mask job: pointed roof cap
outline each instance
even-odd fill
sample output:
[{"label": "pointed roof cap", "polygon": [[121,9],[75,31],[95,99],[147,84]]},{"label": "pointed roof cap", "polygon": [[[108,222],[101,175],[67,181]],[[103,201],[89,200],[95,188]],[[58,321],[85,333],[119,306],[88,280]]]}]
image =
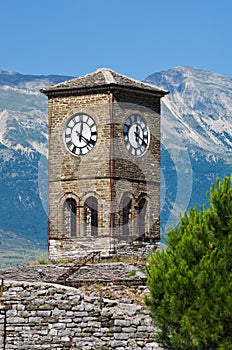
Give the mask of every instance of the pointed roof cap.
[{"label": "pointed roof cap", "polygon": [[123,88],[158,94],[162,97],[169,92],[154,85],[136,80],[123,75],[116,72],[111,69],[105,68],[100,68],[94,72],[63,82],[62,82],[40,90],[43,93],[48,96],[60,95],[74,93],[76,92],[99,91],[107,89],[108,90],[112,90],[116,88]]}]

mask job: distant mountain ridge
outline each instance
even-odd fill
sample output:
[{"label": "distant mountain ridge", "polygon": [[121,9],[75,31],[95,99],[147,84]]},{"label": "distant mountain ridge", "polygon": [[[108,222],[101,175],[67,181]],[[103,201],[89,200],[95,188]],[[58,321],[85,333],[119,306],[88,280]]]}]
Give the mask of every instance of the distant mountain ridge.
[{"label": "distant mountain ridge", "polygon": [[225,77],[219,74],[207,71],[189,67],[176,67],[169,71],[156,73],[146,78],[146,82],[151,82],[170,90],[170,94],[163,102],[167,109],[169,109],[176,121],[178,120],[181,133],[186,139],[186,141],[198,147],[211,150],[218,153],[230,152],[232,145],[232,125],[231,121],[232,109],[232,80]]},{"label": "distant mountain ridge", "polygon": [[[232,112],[232,80],[219,74],[195,68],[182,66],[148,76],[145,80],[171,92],[163,99],[161,124],[162,132],[161,193],[161,226],[164,233],[167,227],[177,221],[179,213],[188,208],[195,205],[199,207],[201,203],[205,202],[205,192],[217,176],[222,177],[232,172],[231,158],[232,132],[231,116]],[[74,78],[69,76],[43,75],[39,76],[25,75],[13,72],[0,71],[0,184],[1,188],[0,205],[0,264],[21,263],[28,259],[32,259],[28,252],[33,252],[33,258],[37,257],[39,253],[45,249],[47,237],[46,193],[47,185],[46,171],[47,143],[47,98],[39,92],[40,88]]]},{"label": "distant mountain ridge", "polygon": [[163,231],[165,226],[177,221],[178,213],[195,205],[198,207],[206,201],[205,193],[217,177],[223,177],[232,173],[231,159],[232,137],[232,80],[217,73],[191,67],[180,66],[166,71],[152,74],[144,80],[171,91],[162,101],[162,114],[161,125],[163,150],[162,155],[162,167],[165,179],[165,190],[168,194],[164,199],[163,210],[161,214],[161,220]]},{"label": "distant mountain ridge", "polygon": [[34,86],[35,90],[39,93],[39,88],[41,88],[67,80],[74,78],[71,76],[49,75],[24,75],[16,72],[0,70],[0,86],[8,86],[21,88],[25,88],[26,89],[29,85],[31,81],[32,84],[33,82],[32,87]]}]

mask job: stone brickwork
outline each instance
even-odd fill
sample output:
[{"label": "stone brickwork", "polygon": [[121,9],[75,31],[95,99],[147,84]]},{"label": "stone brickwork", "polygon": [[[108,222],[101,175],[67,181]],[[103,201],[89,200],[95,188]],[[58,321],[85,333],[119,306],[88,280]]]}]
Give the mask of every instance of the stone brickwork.
[{"label": "stone brickwork", "polygon": [[[66,264],[60,265],[56,264],[46,265],[32,265],[0,269],[0,278],[7,280],[13,280],[33,282],[44,281],[42,282],[57,284],[63,284],[78,288],[82,286],[89,286],[99,284],[102,286],[109,286],[113,285],[120,289],[127,288],[127,286],[131,292],[135,286],[135,290],[139,286],[145,288],[146,284],[146,277],[144,273],[146,262],[128,263],[119,262],[111,263],[104,263],[99,263],[87,264],[78,268],[78,264],[75,269],[73,264]],[[119,256],[113,257],[116,259],[126,252],[128,252],[128,247],[120,247]],[[67,274],[71,270],[72,272],[65,280],[61,277]],[[43,270],[44,273],[42,277],[39,275],[38,270]],[[129,259],[132,256],[128,255]]]},{"label": "stone brickwork", "polygon": [[4,290],[1,298],[0,317],[0,345],[2,350],[40,350],[44,349],[51,350],[66,350],[70,349],[81,350],[147,350],[162,349],[153,340],[154,328],[144,306],[133,303],[121,302],[117,300],[105,299],[102,295],[96,296],[88,296],[78,289],[57,285],[39,282],[35,283],[10,281],[4,281]]},{"label": "stone brickwork", "polygon": [[[166,92],[161,90],[119,75],[113,71],[103,70],[79,79],[61,84],[54,89],[48,90],[49,154],[49,256],[52,261],[57,262],[66,259],[73,261],[91,251],[101,251],[103,256],[108,256],[117,249],[117,245],[122,241],[133,241],[141,235],[140,228],[142,222],[144,236],[159,240],[160,230],[159,212],[160,198],[160,99]],[[77,157],[69,153],[63,142],[64,129],[68,119],[78,113],[85,113],[93,118],[97,126],[97,142],[91,151],[85,155]],[[133,156],[125,147],[123,135],[123,129],[126,119],[133,114],[141,115],[148,127],[151,135],[148,150],[140,157]],[[98,225],[97,235],[92,236],[87,228],[85,204],[89,197],[95,197],[97,201]],[[68,234],[64,224],[64,206],[67,200],[72,200],[76,205],[75,217],[76,222],[75,237]],[[125,224],[125,199],[131,203],[128,212],[128,223]],[[123,85],[111,88],[111,83],[118,78]],[[98,87],[98,82],[102,80],[106,81],[105,85]],[[140,206],[142,202],[146,204],[143,214]],[[93,90],[88,86],[88,82],[94,86]],[[79,84],[83,89],[78,90]],[[83,90],[84,83],[87,90]],[[143,215],[143,220],[138,219]],[[143,90],[139,88],[144,85]]]}]

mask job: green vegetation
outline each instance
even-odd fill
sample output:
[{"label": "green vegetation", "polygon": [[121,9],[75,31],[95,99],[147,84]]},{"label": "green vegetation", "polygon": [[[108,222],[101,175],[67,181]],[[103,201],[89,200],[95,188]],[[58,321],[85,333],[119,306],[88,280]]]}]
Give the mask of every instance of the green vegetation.
[{"label": "green vegetation", "polygon": [[136,271],[135,270],[131,270],[129,274],[129,277],[134,277],[136,275]]},{"label": "green vegetation", "polygon": [[129,255],[128,253],[125,253],[125,255],[115,255],[108,258],[101,258],[101,262],[104,263],[118,263],[116,262],[129,263],[133,264],[142,262],[140,263],[146,262],[146,257],[140,257],[139,255],[133,254]]},{"label": "green vegetation", "polygon": [[0,230],[0,268],[6,268],[4,267],[27,265],[36,262],[46,261],[48,259],[47,254],[47,244],[42,242],[26,239],[10,232],[5,232],[5,233]]},{"label": "green vegetation", "polygon": [[149,259],[147,269],[147,283],[150,290],[149,296],[145,297],[145,301],[150,311],[158,330],[156,338],[166,349],[183,350],[227,350],[232,349],[232,227],[232,177],[227,177],[222,181],[216,180],[216,188],[213,184],[208,195],[209,209],[202,207],[198,212],[196,208],[191,209],[189,214],[185,213],[181,219],[179,225],[169,231],[166,251],[154,252]]}]

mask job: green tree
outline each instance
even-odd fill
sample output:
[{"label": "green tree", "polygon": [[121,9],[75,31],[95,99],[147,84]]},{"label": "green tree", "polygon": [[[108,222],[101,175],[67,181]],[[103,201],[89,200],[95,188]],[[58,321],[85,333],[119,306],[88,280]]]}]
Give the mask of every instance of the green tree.
[{"label": "green tree", "polygon": [[217,179],[216,186],[212,185],[208,194],[209,209],[203,207],[198,211],[194,207],[180,219],[179,225],[170,230],[168,234],[166,250],[154,252],[149,258],[147,268],[147,284],[150,291],[149,295],[145,297],[145,301],[150,311],[157,329],[156,339],[167,349],[186,350],[227,350],[232,349],[232,185],[231,187],[232,177],[225,177],[223,181]]}]

